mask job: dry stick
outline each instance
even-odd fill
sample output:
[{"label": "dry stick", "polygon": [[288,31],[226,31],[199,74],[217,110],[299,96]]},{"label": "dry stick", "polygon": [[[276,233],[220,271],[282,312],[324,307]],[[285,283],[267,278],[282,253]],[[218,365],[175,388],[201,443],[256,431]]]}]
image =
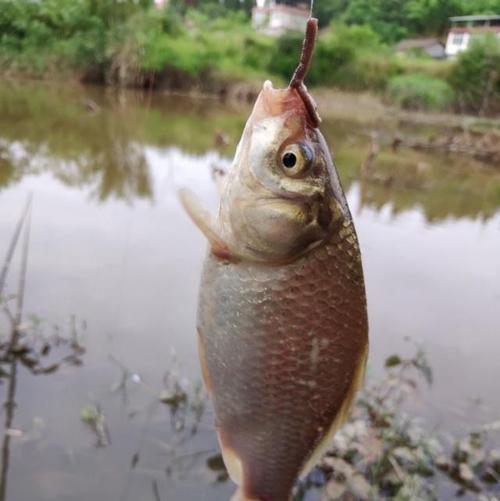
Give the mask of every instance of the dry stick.
[{"label": "dry stick", "polygon": [[8,431],[12,424],[14,417],[16,385],[17,371],[17,362],[14,356],[10,363],[9,382],[7,395],[7,399],[5,403],[5,414],[4,435],[1,452],[2,462],[0,473],[0,501],[5,501],[6,497],[6,491],[10,454],[10,437]]},{"label": "dry stick", "polygon": [[16,313],[15,317],[16,327],[16,332],[20,324],[21,324],[24,304],[24,300],[28,259],[30,239],[31,217],[31,204],[30,209],[27,215],[26,227],[25,228],[22,255],[21,267],[16,300]]},{"label": "dry stick", "polygon": [[372,169],[375,160],[380,150],[380,146],[378,142],[378,134],[375,132],[371,132],[371,140],[369,148],[367,155],[362,164],[361,169],[362,175],[368,174]]},{"label": "dry stick", "polygon": [[482,117],[485,115],[489,104],[490,98],[493,94],[494,84],[497,79],[498,73],[494,68],[490,73],[487,81],[485,90],[483,94],[483,98],[479,113]]},{"label": "dry stick", "polygon": [[0,297],[1,297],[5,284],[6,279],[12,258],[16,248],[17,244],[24,222],[26,218],[32,202],[32,195],[31,192],[28,196],[25,207],[17,224],[8,249],[0,275]]},{"label": "dry stick", "polygon": [[[17,370],[17,360],[15,355],[11,351],[10,355],[11,359],[10,364],[9,379],[7,395],[7,399],[5,403],[5,414],[4,435],[1,452],[2,462],[0,473],[0,501],[5,501],[10,452],[10,438],[9,431],[12,426],[14,418]],[[10,351],[16,346],[19,336],[19,326],[22,320],[26,279],[30,237],[31,215],[31,196],[30,194],[28,209],[26,213],[27,220],[24,232],[24,237],[22,253],[21,270],[18,284],[16,310],[12,327],[10,341],[8,350]]]},{"label": "dry stick", "polygon": [[303,101],[312,123],[314,127],[318,127],[321,121],[314,101],[308,92],[304,84],[304,80],[310,67],[316,41],[318,29],[318,19],[310,17],[307,23],[305,37],[303,43],[302,51],[299,63],[294,73],[288,87],[296,89]]},{"label": "dry stick", "polygon": [[159,490],[158,483],[156,479],[153,479],[152,484],[153,489],[153,493],[155,500],[156,501],[162,501],[161,498]]}]

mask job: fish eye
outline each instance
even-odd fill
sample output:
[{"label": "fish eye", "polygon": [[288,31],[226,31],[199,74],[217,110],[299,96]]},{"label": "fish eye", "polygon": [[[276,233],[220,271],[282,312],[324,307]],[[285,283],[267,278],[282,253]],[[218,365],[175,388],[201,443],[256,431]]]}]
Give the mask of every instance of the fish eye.
[{"label": "fish eye", "polygon": [[290,152],[286,152],[283,156],[282,162],[283,162],[284,167],[288,168],[292,168],[296,165],[297,159],[296,155],[294,153]]},{"label": "fish eye", "polygon": [[301,174],[309,168],[313,162],[314,156],[313,150],[306,143],[298,143],[296,144],[287,145],[282,154],[281,155],[281,165],[286,174],[293,177]]}]

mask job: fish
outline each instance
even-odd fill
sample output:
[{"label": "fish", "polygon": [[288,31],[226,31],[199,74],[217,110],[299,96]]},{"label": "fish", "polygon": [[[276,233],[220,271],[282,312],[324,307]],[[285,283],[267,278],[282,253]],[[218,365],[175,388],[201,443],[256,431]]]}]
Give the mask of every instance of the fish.
[{"label": "fish", "polygon": [[287,89],[275,89],[270,81],[265,82],[245,126],[230,169],[222,183],[218,211],[211,215],[192,193],[184,189],[181,200],[189,215],[208,240],[208,250],[202,270],[197,313],[198,349],[202,376],[215,412],[215,425],[224,462],[231,478],[238,486],[232,501],[289,501],[298,478],[307,474],[331,443],[334,433],[344,421],[363,380],[368,352],[368,323],[364,280],[360,248],[350,211],[328,146],[319,128],[321,120],[315,103],[304,83],[311,60],[318,29],[317,19],[309,18],[300,62]]}]

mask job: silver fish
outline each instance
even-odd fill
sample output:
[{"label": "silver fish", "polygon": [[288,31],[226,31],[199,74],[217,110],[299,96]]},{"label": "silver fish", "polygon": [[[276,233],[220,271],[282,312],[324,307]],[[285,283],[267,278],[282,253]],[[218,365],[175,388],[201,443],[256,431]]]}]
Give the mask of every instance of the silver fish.
[{"label": "silver fish", "polygon": [[231,168],[222,187],[220,205],[215,217],[210,216],[189,193],[181,194],[184,205],[209,242],[209,251],[204,264],[199,298],[198,321],[199,354],[204,380],[215,409],[216,427],[225,463],[231,477],[239,486],[233,501],[289,501],[296,478],[308,472],[331,442],[334,432],[342,423],[362,382],[368,350],[368,328],[364,282],[359,246],[351,215],[325,140],[318,127],[320,121],[314,104],[303,83],[309,64],[317,28],[317,21],[310,18],[301,62],[288,89],[275,89],[266,81],[246,125]]}]

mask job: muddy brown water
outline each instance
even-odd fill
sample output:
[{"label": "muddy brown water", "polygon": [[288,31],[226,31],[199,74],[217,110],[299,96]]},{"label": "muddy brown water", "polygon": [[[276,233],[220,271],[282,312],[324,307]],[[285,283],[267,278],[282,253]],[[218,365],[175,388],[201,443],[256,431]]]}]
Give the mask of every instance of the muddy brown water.
[{"label": "muddy brown water", "polygon": [[[218,500],[229,498],[233,485],[217,481],[218,473],[206,465],[217,450],[211,411],[198,405],[196,385],[200,377],[196,355],[195,318],[198,280],[206,243],[182,211],[175,194],[180,186],[189,186],[214,207],[217,195],[211,176],[211,166],[228,166],[249,109],[229,107],[215,101],[121,93],[102,89],[8,82],[0,84],[0,259],[5,253],[28,193],[34,194],[24,312],[26,324],[40,323],[37,329],[49,334],[56,324],[63,334],[75,324],[86,350],[81,368],[65,364],[54,374],[34,376],[21,366],[18,371],[15,414],[12,426],[6,499],[11,501],[162,500]],[[416,342],[426,351],[434,371],[435,384],[412,405],[436,430],[459,431],[500,417],[500,169],[471,159],[383,147],[369,175],[362,176],[360,167],[368,152],[370,130],[358,123],[331,120],[324,124],[356,223],[364,259],[371,331],[371,348],[368,377],[378,377],[386,357],[394,353],[411,353]],[[96,433],[80,419],[82,411],[88,405],[98,406],[106,418],[110,445],[96,448]],[[15,294],[21,254],[17,252],[10,268],[6,293]],[[189,395],[173,417],[173,381]],[[398,123],[380,124],[381,142],[397,130]],[[0,317],[0,334],[8,336],[8,319]],[[0,392],[5,401],[7,384],[3,379]],[[216,133],[228,144],[217,146]]]}]

